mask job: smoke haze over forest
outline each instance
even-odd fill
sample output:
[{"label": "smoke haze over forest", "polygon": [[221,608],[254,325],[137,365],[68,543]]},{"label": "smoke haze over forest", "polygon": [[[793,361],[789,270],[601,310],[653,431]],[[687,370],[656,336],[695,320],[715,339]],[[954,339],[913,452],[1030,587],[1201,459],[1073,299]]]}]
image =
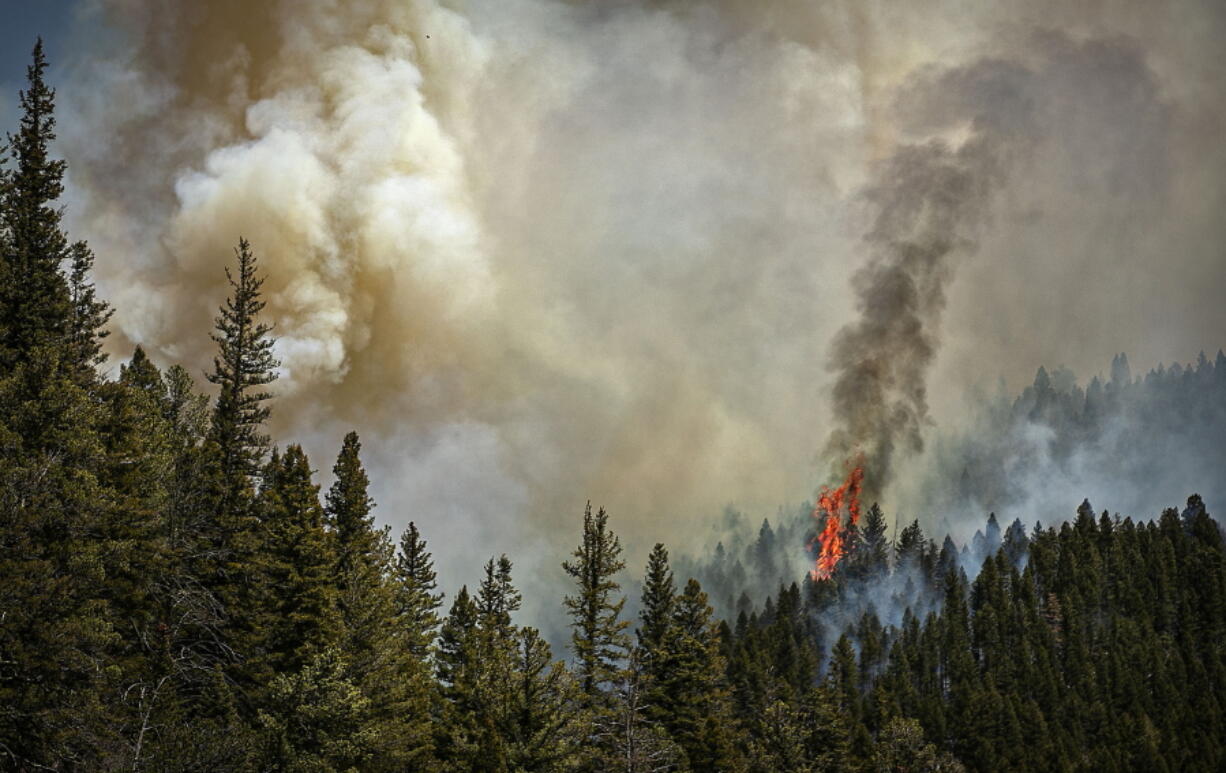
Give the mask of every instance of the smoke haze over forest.
[{"label": "smoke haze over forest", "polygon": [[[1138,373],[1173,359],[1188,363],[1224,344],[1226,159],[1220,46],[1226,14],[1219,2],[966,4],[932,3],[563,2],[555,0],[208,2],[100,0],[78,3],[59,83],[71,229],[96,249],[99,289],[117,308],[108,345],[119,359],[140,343],[157,362],[183,362],[200,374],[213,354],[208,335],[237,235],[249,237],[268,274],[267,296],[283,368],[273,434],[303,441],[322,470],[348,428],[362,433],[380,518],[397,531],[413,518],[431,535],[446,586],[471,580],[487,555],[515,554],[525,586],[538,571],[550,583],[586,499],[612,511],[636,568],[653,541],[682,544],[732,503],[756,522],[832,481],[831,431],[899,428],[878,493],[887,512],[951,527],[994,506],[982,492],[955,498],[966,444],[998,391],[1012,401],[1044,365],[1088,379],[1124,350]],[[873,270],[900,240],[940,248],[932,261],[904,266],[914,303],[874,293]],[[1133,501],[1093,501],[1097,507],[1154,515],[1155,503],[1177,503],[1195,488],[1220,511],[1221,481],[1157,479]],[[868,348],[897,365],[870,408],[831,400],[841,373],[863,382],[855,352]],[[1109,470],[1089,463],[1035,508],[1027,523],[1066,518]],[[1039,459],[1023,475],[1051,468]]]}]

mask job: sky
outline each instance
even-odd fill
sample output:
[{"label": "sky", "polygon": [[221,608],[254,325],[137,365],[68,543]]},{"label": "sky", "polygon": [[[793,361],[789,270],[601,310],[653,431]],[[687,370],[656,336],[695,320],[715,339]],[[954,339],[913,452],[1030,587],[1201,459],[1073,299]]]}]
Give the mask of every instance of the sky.
[{"label": "sky", "polygon": [[[20,86],[34,41],[41,35],[45,40],[51,55],[58,58],[64,53],[62,47],[71,25],[75,5],[73,0],[0,0],[0,10],[7,22],[0,30],[0,80],[7,95]],[[4,110],[10,116],[12,108],[11,98],[5,100]]]},{"label": "sky", "polygon": [[40,0],[33,2],[26,0],[6,0],[0,5],[8,22],[0,33],[0,40],[3,44],[3,65],[6,71],[23,66],[34,39],[40,35],[49,41],[54,40],[67,29],[74,4],[72,0]]},{"label": "sky", "polygon": [[69,160],[68,225],[97,252],[98,285],[115,306],[112,364],[140,343],[162,365],[181,361],[200,374],[210,361],[210,321],[225,292],[223,269],[240,234],[250,239],[269,276],[266,291],[282,364],[272,428],[279,442],[303,441],[323,480],[346,430],[361,432],[381,521],[398,531],[413,519],[433,543],[446,582],[473,581],[487,556],[507,551],[525,574],[552,584],[588,501],[608,507],[636,566],[657,539],[681,548],[701,546],[728,503],[759,519],[812,497],[856,452],[867,455],[873,492],[893,512],[892,493],[928,474],[923,449],[942,429],[958,427],[975,395],[1028,384],[1039,365],[1068,366],[1087,379],[1125,350],[1137,371],[1226,345],[1224,89],[1226,12],[1220,2],[919,3],[698,0],[355,0],[14,2],[7,0],[2,81],[10,95],[34,34],[47,34],[60,96],[60,151]]}]

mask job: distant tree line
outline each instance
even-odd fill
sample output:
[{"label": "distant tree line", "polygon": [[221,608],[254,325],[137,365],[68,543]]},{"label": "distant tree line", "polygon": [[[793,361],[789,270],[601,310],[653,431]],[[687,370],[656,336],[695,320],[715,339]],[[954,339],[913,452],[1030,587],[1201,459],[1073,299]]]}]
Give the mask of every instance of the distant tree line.
[{"label": "distant tree line", "polygon": [[[174,771],[699,771],[1222,770],[1226,732],[1226,573],[1221,532],[1198,498],[1148,524],[1095,516],[1088,505],[1060,528],[987,527],[983,563],[972,583],[951,540],[938,549],[914,524],[889,540],[880,508],[871,507],[834,579],[789,584],[758,608],[748,603],[732,623],[718,619],[699,580],[675,578],[665,546],[656,545],[645,568],[637,621],[624,612],[622,547],[603,509],[583,511],[578,545],[563,567],[573,584],[561,602],[571,621],[570,660],[558,660],[538,631],[516,620],[522,601],[508,556],[490,557],[479,586],[443,597],[426,540],[413,522],[398,539],[376,524],[358,435],[344,437],[323,495],[300,445],[274,446],[265,432],[276,369],[271,328],[261,320],[263,281],[252,245],[239,240],[213,333],[212,396],[200,393],[184,367],[158,368],[139,347],[112,380],[99,374],[109,308],[90,283],[90,248],[67,238],[58,206],[66,166],[48,153],[55,135],[54,100],[40,43],[20,99],[21,119],[0,168],[0,769]],[[886,588],[902,619],[882,621],[872,609],[873,588]]]}]

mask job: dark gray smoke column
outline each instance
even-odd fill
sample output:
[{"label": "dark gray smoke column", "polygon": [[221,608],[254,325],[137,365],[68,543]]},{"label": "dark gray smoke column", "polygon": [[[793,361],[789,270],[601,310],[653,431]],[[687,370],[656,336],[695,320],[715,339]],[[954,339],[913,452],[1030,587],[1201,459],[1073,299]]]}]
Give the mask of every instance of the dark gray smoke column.
[{"label": "dark gray smoke column", "polygon": [[945,288],[953,273],[955,257],[974,252],[977,233],[988,217],[992,197],[1033,136],[1027,93],[1032,74],[1022,66],[998,60],[984,60],[937,75],[925,72],[908,87],[897,105],[902,125],[928,137],[903,144],[881,164],[865,195],[874,215],[865,241],[868,260],[851,279],[860,316],[837,333],[832,344],[834,425],[825,452],[835,466],[856,455],[864,456],[866,498],[877,497],[890,480],[896,450],[922,450],[921,429],[928,417],[927,376],[939,343],[939,321],[946,302]]}]

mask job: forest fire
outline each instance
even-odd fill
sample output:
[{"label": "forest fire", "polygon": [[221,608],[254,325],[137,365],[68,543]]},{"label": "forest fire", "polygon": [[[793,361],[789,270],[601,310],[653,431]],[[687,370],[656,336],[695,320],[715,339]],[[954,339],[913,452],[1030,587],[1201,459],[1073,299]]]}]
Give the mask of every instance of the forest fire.
[{"label": "forest fire", "polygon": [[[864,474],[863,464],[856,462],[843,484],[833,489],[822,487],[812,516],[819,521],[824,517],[824,526],[815,539],[821,546],[814,569],[810,573],[814,580],[830,579],[837,564],[846,553],[845,542],[847,530],[857,524],[860,513],[860,497]],[[847,512],[847,521],[844,525],[843,512]]]}]

